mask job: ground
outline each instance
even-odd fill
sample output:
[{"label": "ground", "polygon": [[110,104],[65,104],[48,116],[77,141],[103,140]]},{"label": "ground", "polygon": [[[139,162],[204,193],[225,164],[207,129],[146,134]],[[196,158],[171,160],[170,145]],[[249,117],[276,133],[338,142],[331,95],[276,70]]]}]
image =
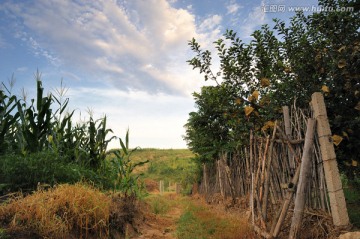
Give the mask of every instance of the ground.
[{"label": "ground", "polygon": [[[205,199],[198,195],[186,196],[180,195],[173,192],[167,192],[160,194],[157,190],[153,190],[144,200],[145,203],[142,209],[143,213],[142,218],[138,218],[137,221],[128,236],[131,238],[167,239],[180,238],[185,239],[204,238],[240,238],[256,238],[248,222],[248,214],[245,209],[235,208],[225,210],[224,204],[208,204]],[[152,181],[151,185],[156,184]]]}]

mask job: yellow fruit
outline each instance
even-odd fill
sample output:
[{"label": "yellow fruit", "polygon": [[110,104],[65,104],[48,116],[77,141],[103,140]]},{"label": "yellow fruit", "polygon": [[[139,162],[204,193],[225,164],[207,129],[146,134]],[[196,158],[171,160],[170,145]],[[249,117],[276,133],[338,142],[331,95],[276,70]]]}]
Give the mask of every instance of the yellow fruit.
[{"label": "yellow fruit", "polygon": [[334,135],[332,136],[333,142],[337,147],[342,141],[343,139],[344,138],[338,135]]},{"label": "yellow fruit", "polygon": [[259,95],[259,91],[255,90],[252,94],[252,97],[257,100],[258,100]]},{"label": "yellow fruit", "polygon": [[284,70],[286,73],[291,73],[291,68],[287,67],[285,67]]},{"label": "yellow fruit", "polygon": [[339,48],[338,51],[340,53],[346,49],[346,46],[343,46]]},{"label": "yellow fruit", "polygon": [[345,59],[340,59],[342,60],[339,60],[338,64],[338,68],[340,68],[340,69],[345,67],[346,65],[347,64]]},{"label": "yellow fruit", "polygon": [[329,88],[325,85],[323,85],[321,89],[322,91],[326,93],[330,93],[330,92]]},{"label": "yellow fruit", "polygon": [[273,128],[275,124],[273,121],[267,121],[262,128],[262,130],[266,130],[270,128]]},{"label": "yellow fruit", "polygon": [[260,83],[262,87],[266,87],[270,85],[270,82],[268,78],[262,78],[260,82]]},{"label": "yellow fruit", "polygon": [[250,106],[246,106],[248,107],[245,107],[244,111],[245,109],[245,115],[248,116],[254,111],[254,108]]},{"label": "yellow fruit", "polygon": [[242,103],[242,100],[239,98],[238,97],[235,101],[236,104],[238,105]]}]

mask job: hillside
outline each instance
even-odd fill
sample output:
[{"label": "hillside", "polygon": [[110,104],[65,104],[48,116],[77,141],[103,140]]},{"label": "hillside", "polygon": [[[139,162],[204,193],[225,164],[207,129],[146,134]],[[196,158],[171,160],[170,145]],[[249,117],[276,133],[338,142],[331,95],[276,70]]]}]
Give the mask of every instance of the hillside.
[{"label": "hillside", "polygon": [[166,191],[169,185],[170,184],[179,183],[182,185],[184,193],[188,193],[191,188],[191,185],[198,180],[199,170],[194,160],[195,156],[189,149],[156,149],[148,148],[146,149],[138,149],[133,152],[130,157],[133,163],[149,160],[149,162],[141,166],[137,167],[134,171],[135,174],[140,175],[140,179],[144,180],[149,184],[153,181],[158,182],[163,179]]}]

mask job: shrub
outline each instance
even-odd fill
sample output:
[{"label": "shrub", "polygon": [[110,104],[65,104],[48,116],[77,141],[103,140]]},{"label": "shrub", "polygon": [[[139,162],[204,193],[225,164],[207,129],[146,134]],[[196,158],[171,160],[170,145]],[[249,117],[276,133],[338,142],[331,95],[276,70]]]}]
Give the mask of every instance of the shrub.
[{"label": "shrub", "polygon": [[50,151],[42,151],[44,152],[33,153],[25,156],[21,155],[10,154],[1,156],[0,165],[0,180],[3,184],[2,191],[14,191],[18,190],[29,191],[36,189],[38,184],[47,184],[51,186],[62,183],[75,183],[81,181],[81,180],[90,181],[95,184],[102,187],[110,187],[110,180],[90,169],[74,163],[68,163],[65,159]]}]

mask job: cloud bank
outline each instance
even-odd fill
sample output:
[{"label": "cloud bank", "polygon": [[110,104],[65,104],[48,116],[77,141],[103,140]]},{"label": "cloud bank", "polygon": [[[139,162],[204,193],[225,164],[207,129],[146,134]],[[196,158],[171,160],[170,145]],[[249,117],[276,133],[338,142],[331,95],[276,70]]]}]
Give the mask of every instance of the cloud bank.
[{"label": "cloud bank", "polygon": [[[197,25],[195,16],[186,9],[177,9],[172,7],[169,2],[162,0],[102,1],[74,1],[52,0],[37,0],[39,1],[17,3],[7,2],[2,6],[6,13],[16,18],[18,22],[23,22],[24,27],[17,28],[17,35],[29,44],[33,48],[34,54],[41,55],[49,60],[55,66],[76,68],[91,74],[99,80],[110,82],[116,87],[122,90],[136,89],[154,93],[159,92],[165,92],[179,94],[190,94],[200,83],[191,79],[195,74],[191,73],[186,62],[191,56],[186,42],[194,37],[203,42],[212,40],[219,35],[220,31],[221,16],[215,15],[209,16]],[[36,35],[29,36],[27,28]],[[0,46],[3,45],[0,37]]]}]

